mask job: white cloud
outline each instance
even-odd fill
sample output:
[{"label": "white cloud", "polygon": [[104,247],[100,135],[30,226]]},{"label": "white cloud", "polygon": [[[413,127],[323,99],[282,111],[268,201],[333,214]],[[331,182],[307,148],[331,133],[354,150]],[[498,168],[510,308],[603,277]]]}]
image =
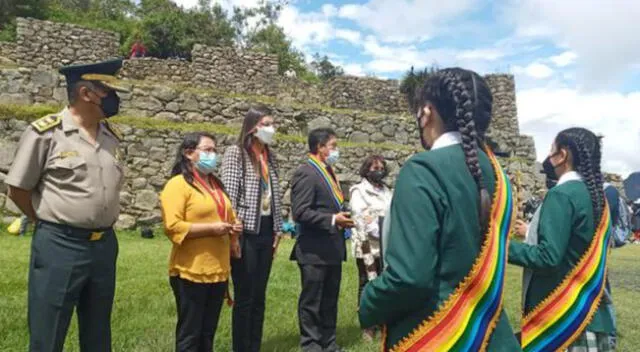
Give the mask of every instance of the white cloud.
[{"label": "white cloud", "polygon": [[561,54],[556,56],[551,57],[550,59],[555,65],[559,67],[563,67],[571,65],[575,62],[578,56],[574,52],[570,51],[566,51]]},{"label": "white cloud", "polygon": [[321,9],[323,14],[328,17],[332,17],[338,14],[338,10],[334,5],[330,4],[324,4]]},{"label": "white cloud", "polygon": [[569,127],[584,127],[604,136],[603,143],[603,155],[602,164],[605,171],[619,173],[625,175],[631,172],[640,170],[640,120],[636,117],[640,108],[640,91],[627,94],[622,94],[617,92],[587,93],[570,88],[558,87],[538,88],[517,91],[517,103],[521,132],[535,137],[538,160],[543,160],[549,152],[550,145],[558,132]]},{"label": "white cloud", "polygon": [[332,17],[336,15],[338,11],[336,7],[329,4],[322,5],[321,12],[302,12],[294,6],[288,6],[283,9],[277,23],[282,26],[285,32],[292,40],[296,47],[301,48],[311,44],[322,44],[327,42],[336,38],[342,39],[353,44],[359,44],[361,37],[360,32],[348,29],[338,28],[332,22]]},{"label": "white cloud", "polygon": [[[219,3],[225,10],[230,11],[234,6],[246,8],[259,6],[261,0],[213,0],[212,3],[214,4]],[[200,0],[171,0],[181,6],[185,8],[192,8],[197,6]]]},{"label": "white cloud", "polygon": [[[401,46],[389,46],[380,44],[376,38],[372,36],[368,36],[363,43],[363,47],[364,53],[374,58],[366,64],[366,69],[379,73],[402,72],[409,70],[412,65],[419,68],[433,64],[433,62],[428,62],[428,55],[419,51],[416,47],[411,45]],[[445,55],[439,55],[441,58]],[[450,52],[447,56],[451,56]]]},{"label": "white cloud", "polygon": [[505,18],[511,18],[519,35],[547,39],[553,41],[557,46],[569,49],[579,57],[578,63],[580,68],[578,77],[587,88],[603,89],[608,84],[617,83],[634,64],[640,63],[640,38],[637,34],[640,30],[640,1],[632,0],[509,0],[510,7]]},{"label": "white cloud", "polygon": [[349,75],[358,76],[364,76],[367,74],[366,73],[363,66],[359,64],[344,64],[346,65],[342,65],[342,66],[344,70],[345,74]]},{"label": "white cloud", "polygon": [[435,65],[441,67],[460,66],[474,70],[480,73],[486,73],[495,71],[495,64],[499,57],[513,55],[506,50],[507,46],[500,44],[493,48],[484,48],[472,50],[461,50],[443,47],[433,48],[419,48],[413,44],[399,45],[389,45],[380,43],[375,36],[367,36],[362,42],[362,54],[371,57],[370,61],[365,64],[365,69],[378,75],[392,73],[403,73],[409,70],[412,66],[418,69]]},{"label": "white cloud", "polygon": [[318,42],[325,42],[334,37],[334,30],[333,26],[330,22],[329,17],[323,13],[312,12],[306,13],[301,13],[295,6],[287,6],[282,11],[278,23],[284,28],[285,32],[293,41],[295,47],[301,47],[309,43]]},{"label": "white cloud", "polygon": [[417,1],[403,0],[371,0],[365,4],[348,4],[341,6],[338,12],[338,16],[354,21],[363,28],[371,30],[384,41],[404,43],[429,39],[445,28],[449,21],[470,10],[477,4],[480,0],[451,0],[447,1],[437,0],[421,0]]},{"label": "white cloud", "polygon": [[534,62],[525,67],[517,66],[513,67],[513,73],[518,74],[523,74],[529,77],[537,79],[543,79],[551,77],[554,73],[553,69],[546,65],[538,62]]},{"label": "white cloud", "polygon": [[361,35],[360,32],[346,29],[338,29],[335,31],[335,35],[337,38],[345,40],[351,43],[356,45],[360,43],[361,39]]},{"label": "white cloud", "polygon": [[358,14],[363,5],[349,4],[340,7],[338,15],[340,17],[348,19],[355,20],[358,18]]},{"label": "white cloud", "polygon": [[505,51],[495,48],[485,48],[483,49],[478,49],[466,50],[461,52],[456,56],[458,59],[471,60],[483,60],[494,61],[502,58],[508,55]]}]

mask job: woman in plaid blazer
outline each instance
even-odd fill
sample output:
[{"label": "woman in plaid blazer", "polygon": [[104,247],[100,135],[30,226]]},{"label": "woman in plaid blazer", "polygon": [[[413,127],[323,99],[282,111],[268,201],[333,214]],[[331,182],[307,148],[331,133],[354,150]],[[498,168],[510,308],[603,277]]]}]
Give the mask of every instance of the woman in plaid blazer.
[{"label": "woman in plaid blazer", "polygon": [[260,350],[264,318],[266,289],[273,259],[282,229],[281,195],[275,155],[270,147],[275,133],[274,122],[268,110],[251,108],[246,114],[237,145],[228,147],[224,154],[222,166],[222,179],[238,217],[245,226],[240,240],[241,246],[241,258],[232,260],[232,276],[234,288],[235,302],[233,313],[233,352],[252,352]]}]

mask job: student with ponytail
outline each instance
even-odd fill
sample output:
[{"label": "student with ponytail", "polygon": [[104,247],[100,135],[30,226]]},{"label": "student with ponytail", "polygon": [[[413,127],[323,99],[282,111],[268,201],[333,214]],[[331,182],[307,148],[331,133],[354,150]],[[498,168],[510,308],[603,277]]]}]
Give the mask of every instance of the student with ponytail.
[{"label": "student with ponytail", "polygon": [[611,217],[603,190],[603,176],[600,169],[601,149],[599,138],[590,131],[583,128],[570,128],[559,133],[552,146],[550,155],[544,162],[545,169],[552,170],[559,179],[557,185],[548,192],[542,205],[537,233],[537,243],[529,244],[514,242],[509,246],[509,262],[529,269],[532,273],[523,293],[524,299],[524,318],[522,322],[521,343],[525,351],[609,351],[613,349],[609,344],[609,335],[614,331],[613,318],[605,305],[601,305],[606,279],[608,244],[610,233]]},{"label": "student with ponytail", "polygon": [[491,120],[492,96],[484,79],[474,72],[458,68],[440,70],[428,78],[424,85],[409,102],[416,117],[422,145],[430,151],[418,153],[406,162],[398,177],[391,207],[389,233],[383,240],[385,269],[379,277],[367,284],[362,295],[359,313],[362,328],[384,325],[385,334],[383,341],[385,351],[519,351],[520,348],[502,308],[507,243],[513,212],[513,203],[509,181],[493,154],[484,144],[484,136]]}]

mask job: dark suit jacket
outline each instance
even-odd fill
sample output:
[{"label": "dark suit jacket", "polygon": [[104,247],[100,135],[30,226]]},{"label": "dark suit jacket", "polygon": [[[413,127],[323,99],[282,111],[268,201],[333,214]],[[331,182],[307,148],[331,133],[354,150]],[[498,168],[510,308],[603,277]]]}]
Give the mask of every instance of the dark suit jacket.
[{"label": "dark suit jacket", "polygon": [[296,260],[300,264],[329,265],[337,265],[346,260],[346,246],[343,231],[332,225],[332,216],[342,210],[336,205],[329,187],[312,166],[305,164],[297,169],[293,177],[291,195],[293,220],[299,225],[299,231],[290,260]]}]

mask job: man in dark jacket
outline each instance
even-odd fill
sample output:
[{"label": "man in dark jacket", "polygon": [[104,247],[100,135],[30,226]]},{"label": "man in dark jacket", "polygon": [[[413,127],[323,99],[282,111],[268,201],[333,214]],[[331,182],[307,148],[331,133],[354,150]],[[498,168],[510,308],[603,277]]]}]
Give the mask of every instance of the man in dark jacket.
[{"label": "man in dark jacket", "polygon": [[333,168],[339,157],[335,132],[327,128],[320,128],[310,132],[308,139],[310,154],[307,161],[297,169],[292,180],[292,209],[294,221],[298,224],[299,232],[290,258],[298,262],[301,274],[302,289],[299,300],[298,312],[302,351],[307,352],[336,352],[341,350],[336,343],[336,326],[342,262],[346,260],[346,248],[342,230],[355,226],[349,214],[343,211],[344,196]]}]

